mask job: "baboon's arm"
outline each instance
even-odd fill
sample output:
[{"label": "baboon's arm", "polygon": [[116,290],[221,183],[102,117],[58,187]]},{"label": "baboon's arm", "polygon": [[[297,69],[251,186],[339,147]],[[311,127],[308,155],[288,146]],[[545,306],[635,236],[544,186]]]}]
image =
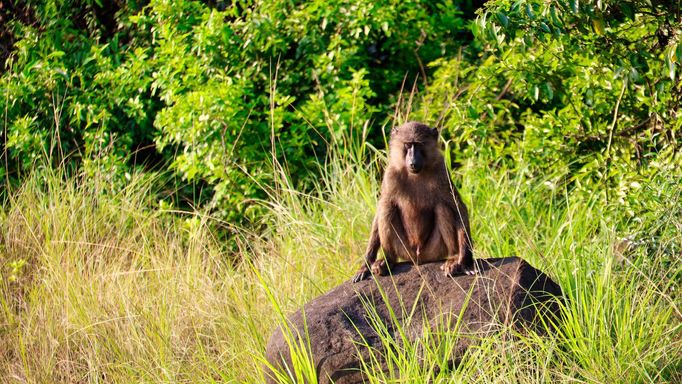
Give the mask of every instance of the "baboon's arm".
[{"label": "baboon's arm", "polygon": [[378,226],[378,214],[374,217],[371,229],[369,241],[365,253],[365,258],[364,263],[352,279],[353,283],[363,280],[369,276],[370,272],[370,268],[372,264],[376,261],[377,254],[380,247],[380,240]]},{"label": "baboon's arm", "polygon": [[467,231],[468,227],[465,216],[460,216],[449,206],[445,204],[438,204],[434,210],[435,221],[433,230],[425,247],[419,256],[419,262],[426,262],[440,260],[443,256],[447,256],[447,261],[440,267],[449,275],[453,275],[462,273],[469,274],[473,273],[473,262],[472,249]]},{"label": "baboon's arm", "polygon": [[369,240],[365,254],[365,260],[366,264],[371,265],[376,259],[377,254],[380,247],[380,241],[378,225],[378,218],[376,214],[372,224],[370,236]]},{"label": "baboon's arm", "polygon": [[472,248],[470,240],[470,234],[467,232],[468,228],[463,225],[459,225],[457,229],[458,249],[458,263],[466,270],[467,270],[473,267],[473,255]]},{"label": "baboon's arm", "polygon": [[[471,275],[475,273],[475,269],[473,257],[472,246],[469,231],[468,218],[466,214],[462,215],[452,211],[451,209],[446,209],[451,213],[453,220],[450,227],[452,232],[451,236],[444,236],[444,240],[448,249],[448,258],[441,268],[448,275],[453,276],[459,274],[466,274]],[[451,252],[454,248],[455,252]]]}]

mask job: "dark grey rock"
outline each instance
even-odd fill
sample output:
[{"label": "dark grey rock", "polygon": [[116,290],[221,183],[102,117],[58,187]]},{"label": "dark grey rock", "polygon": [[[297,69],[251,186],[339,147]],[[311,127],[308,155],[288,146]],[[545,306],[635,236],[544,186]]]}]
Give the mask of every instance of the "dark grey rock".
[{"label": "dark grey rock", "polygon": [[[389,309],[389,305],[411,341],[420,337],[424,328],[423,319],[427,319],[432,327],[444,325],[452,329],[461,316],[459,332],[464,335],[475,335],[479,338],[496,331],[503,325],[511,325],[521,330],[531,328],[539,332],[539,316],[555,316],[558,312],[557,297],[561,296],[560,287],[544,274],[517,257],[477,260],[478,274],[446,277],[440,269],[442,262],[414,266],[408,262],[394,266],[391,276],[385,276],[356,283],[346,282],[312,301],[287,319],[294,334],[307,335],[320,384],[334,382],[338,384],[362,383],[358,351],[367,356],[358,342],[381,349],[380,339],[367,314],[366,303],[373,303],[380,319],[390,329],[394,328]],[[291,366],[289,347],[281,327],[272,334],[266,348],[266,358],[273,367]],[[454,362],[476,338],[460,337],[453,355]],[[266,368],[267,383],[274,383],[270,370]],[[417,311],[410,321],[406,321],[415,304]],[[461,311],[468,298],[468,305]]]}]

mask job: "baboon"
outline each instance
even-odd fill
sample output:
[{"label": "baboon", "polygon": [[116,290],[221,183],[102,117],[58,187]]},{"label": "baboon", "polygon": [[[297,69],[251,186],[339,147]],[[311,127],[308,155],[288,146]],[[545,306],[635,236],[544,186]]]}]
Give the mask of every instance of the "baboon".
[{"label": "baboon", "polygon": [[[351,281],[358,282],[373,274],[382,275],[399,259],[411,261],[416,264],[448,259],[441,268],[447,275],[464,274],[473,274],[474,265],[470,235],[468,211],[451,181],[442,155],[438,147],[438,131],[420,123],[408,122],[392,130],[390,136],[388,165],[384,173],[376,214],[373,221],[369,242],[366,250],[364,263]],[[377,261],[378,248],[383,248],[384,258]]]}]

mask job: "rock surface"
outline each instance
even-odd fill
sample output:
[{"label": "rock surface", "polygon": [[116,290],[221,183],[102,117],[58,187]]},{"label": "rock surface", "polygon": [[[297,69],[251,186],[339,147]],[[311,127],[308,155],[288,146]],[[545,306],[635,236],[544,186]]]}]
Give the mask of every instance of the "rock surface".
[{"label": "rock surface", "polygon": [[[392,329],[389,305],[411,341],[421,336],[424,328],[423,320],[427,319],[433,328],[447,320],[453,329],[461,314],[460,334],[483,336],[499,329],[502,323],[519,328],[538,326],[538,317],[556,314],[559,308],[555,298],[561,296],[561,289],[551,279],[518,257],[477,260],[479,274],[448,277],[439,269],[442,262],[414,266],[408,262],[394,266],[391,276],[384,276],[356,283],[346,282],[325,294],[314,299],[288,318],[293,334],[308,335],[310,348],[320,383],[350,384],[363,382],[358,354],[364,347],[359,348],[357,343],[363,342],[373,347],[381,348],[381,342],[366,310],[367,303],[373,303],[382,322]],[[273,367],[291,366],[289,347],[282,328],[277,328],[266,346],[266,358]],[[460,356],[474,338],[461,337],[453,356]],[[413,307],[422,312],[406,321]],[[270,371],[266,368],[267,383],[274,383]],[[468,305],[461,311],[468,299]]]}]

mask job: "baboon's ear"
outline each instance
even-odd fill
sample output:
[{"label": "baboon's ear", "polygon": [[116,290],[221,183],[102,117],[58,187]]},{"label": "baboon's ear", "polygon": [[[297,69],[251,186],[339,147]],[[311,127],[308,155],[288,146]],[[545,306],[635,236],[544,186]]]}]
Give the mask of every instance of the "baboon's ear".
[{"label": "baboon's ear", "polygon": [[438,129],[434,127],[434,128],[431,129],[431,135],[434,137],[438,137],[439,131],[438,133]]}]

